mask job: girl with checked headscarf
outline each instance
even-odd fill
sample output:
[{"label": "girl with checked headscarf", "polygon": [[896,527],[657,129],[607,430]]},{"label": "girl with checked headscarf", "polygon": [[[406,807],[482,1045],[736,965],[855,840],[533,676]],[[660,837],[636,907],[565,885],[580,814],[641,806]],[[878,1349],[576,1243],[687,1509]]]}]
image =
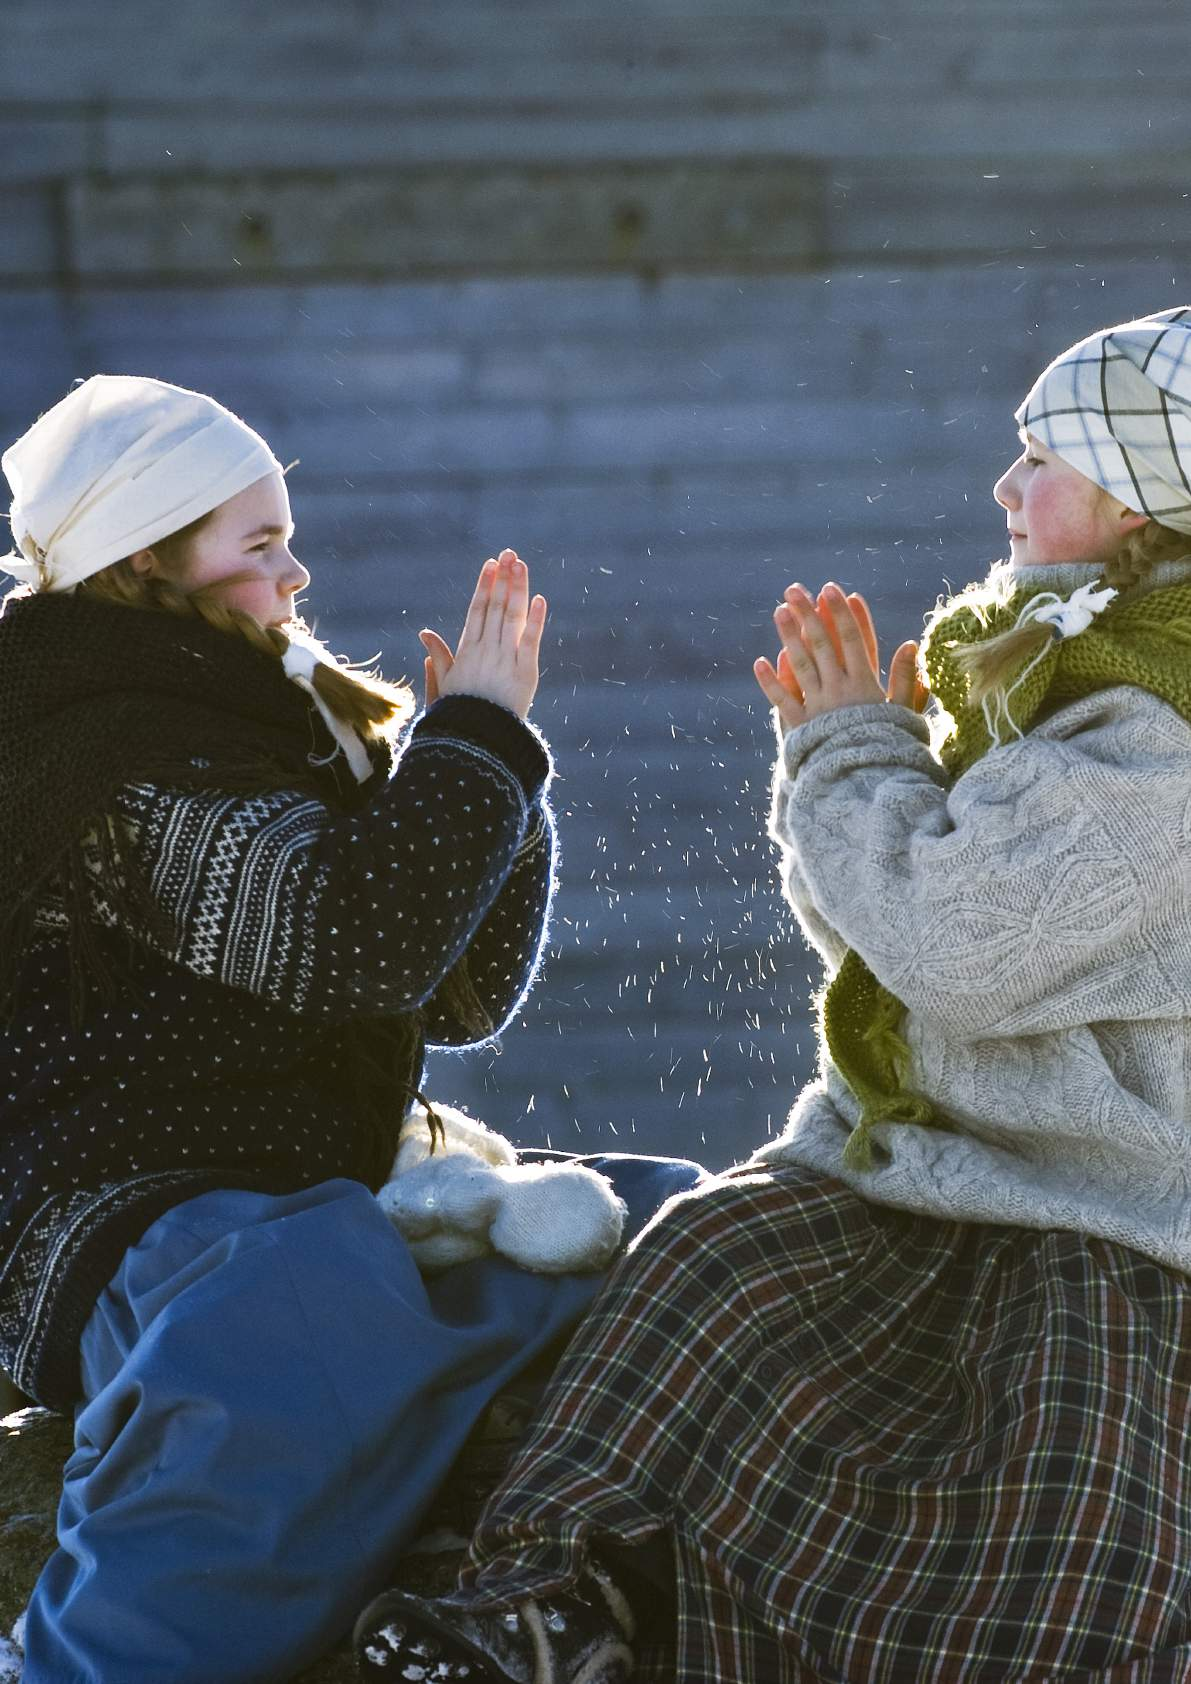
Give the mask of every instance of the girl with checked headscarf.
[{"label": "girl with checked headscarf", "polygon": [[880,682],[876,634],[862,598],[790,585],[774,615],[780,652],[754,669],[779,726],[771,821],[789,901],[823,963],[820,1076],[797,1097],[785,1133],[737,1168],[670,1203],[617,1268],[556,1377],[534,1431],[482,1515],[458,1593],[434,1602],[394,1589],[362,1617],[356,1642],[364,1675],[465,1679],[471,1684],[605,1684],[630,1677],[682,1684],[1057,1684],[1172,1684],[1191,1675],[1191,757],[1191,310],[1176,309],[1092,334],[1046,368],[1018,412],[1023,451],[993,489],[1009,526],[1010,559],[932,614],[922,646],[903,645]]}]

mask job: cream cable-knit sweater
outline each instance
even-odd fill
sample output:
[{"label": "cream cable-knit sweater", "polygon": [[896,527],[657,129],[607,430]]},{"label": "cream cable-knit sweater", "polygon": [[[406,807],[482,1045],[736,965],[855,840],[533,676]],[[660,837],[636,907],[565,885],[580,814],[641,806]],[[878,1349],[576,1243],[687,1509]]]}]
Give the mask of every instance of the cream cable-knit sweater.
[{"label": "cream cable-knit sweater", "polygon": [[[954,1133],[898,1122],[873,1129],[876,1166],[868,1173],[846,1170],[841,1153],[860,1109],[831,1064],[799,1095],[782,1136],[758,1151],[754,1161],[796,1164],[838,1178],[876,1202],[945,1218],[1082,1231],[1118,1240],[1165,1263],[1191,1272],[1191,728],[1173,708],[1143,690],[1120,685],[1065,706],[1017,741],[989,753],[952,784],[929,749],[926,721],[891,704],[855,705],[789,731],[775,772],[770,833],[780,844],[787,897],[831,976],[850,946],[907,1008],[903,1030],[913,1058],[906,1085],[924,1094],[954,1124]],[[1086,568],[1021,570],[1038,589],[1066,592],[1096,575]],[[1191,576],[1191,560],[1162,567],[1147,588]]]}]

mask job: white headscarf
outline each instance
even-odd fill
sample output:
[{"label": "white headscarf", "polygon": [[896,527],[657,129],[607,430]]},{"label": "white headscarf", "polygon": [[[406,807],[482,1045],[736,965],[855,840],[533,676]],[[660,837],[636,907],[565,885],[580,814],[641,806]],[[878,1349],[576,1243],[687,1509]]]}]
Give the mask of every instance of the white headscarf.
[{"label": "white headscarf", "polygon": [[1064,352],[1041,374],[1016,414],[1017,422],[1046,446],[1126,506],[1180,532],[1191,533],[1191,307],[1180,307],[1098,331]]},{"label": "white headscarf", "polygon": [[9,518],[19,554],[0,557],[0,570],[50,591],[67,591],[101,569],[175,532],[282,466],[262,438],[234,414],[208,396],[150,378],[98,374],[81,383],[45,414],[2,455],[2,466],[14,495]]},{"label": "white headscarf", "polygon": [[[64,592],[113,563],[181,529],[271,473],[284,471],[261,436],[211,397],[146,377],[95,375],[78,386],[45,414],[2,455],[2,466],[14,494],[9,519],[20,554],[0,557],[0,570],[50,592]],[[335,664],[320,644],[293,635],[281,662],[286,675],[309,695],[360,783],[372,773],[367,749],[354,729],[335,715],[313,688],[317,663]]]}]

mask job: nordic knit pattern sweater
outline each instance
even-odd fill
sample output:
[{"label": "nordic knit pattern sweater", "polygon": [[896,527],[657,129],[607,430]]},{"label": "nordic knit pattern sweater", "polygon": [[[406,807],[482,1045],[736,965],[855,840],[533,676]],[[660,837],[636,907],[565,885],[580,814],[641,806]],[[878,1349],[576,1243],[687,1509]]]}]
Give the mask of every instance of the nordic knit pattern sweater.
[{"label": "nordic knit pattern sweater", "polygon": [[929,748],[924,720],[890,704],[854,706],[811,721],[786,735],[774,779],[771,833],[781,845],[785,891],[830,977],[850,946],[907,1009],[902,1029],[912,1057],[905,1084],[930,1099],[950,1130],[899,1122],[874,1127],[875,1165],[869,1172],[845,1168],[842,1148],[860,1116],[856,1099],[830,1064],[798,1097],[784,1134],[755,1155],[761,1162],[798,1164],[842,1180],[873,1201],[942,1218],[1079,1231],[1119,1241],[1180,1270],[1191,1271],[1191,727],[1173,708],[1142,689],[1118,685],[1056,710],[1019,740],[991,751],[952,783]]},{"label": "nordic knit pattern sweater", "polygon": [[[479,1000],[497,1027],[513,1014],[531,981],[543,938],[552,883],[553,834],[543,796],[550,761],[538,737],[507,710],[475,698],[449,696],[427,711],[410,732],[391,779],[363,811],[336,814],[304,794],[281,792],[250,796],[133,786],[121,792],[120,815],[152,891],[177,931],[168,951],[152,951],[109,929],[124,978],[110,1003],[93,1000],[79,1029],[70,1026],[65,944],[54,904],[43,907],[39,935],[26,960],[15,1016],[0,1032],[0,1359],[22,1389],[52,1407],[68,1409],[78,1394],[77,1342],[96,1299],[127,1249],[166,1207],[217,1186],[237,1186],[281,1193],[339,1175],[372,1181],[362,1167],[375,1153],[344,1068],[343,1025],[362,1016],[408,1022],[407,1085],[420,1085],[425,1043],[417,1009],[431,1042],[460,1046],[475,1036],[436,1004],[436,989],[463,951]],[[393,1152],[405,1106],[395,1099]]]}]

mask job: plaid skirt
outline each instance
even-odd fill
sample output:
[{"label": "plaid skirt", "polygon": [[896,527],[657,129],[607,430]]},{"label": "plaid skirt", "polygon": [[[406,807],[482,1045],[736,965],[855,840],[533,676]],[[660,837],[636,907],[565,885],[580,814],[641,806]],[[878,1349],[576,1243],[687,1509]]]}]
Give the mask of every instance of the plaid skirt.
[{"label": "plaid skirt", "polygon": [[561,1363],[527,1441],[482,1515],[458,1596],[492,1607],[570,1584],[592,1545],[626,1546],[668,1532],[677,1556],[677,1653],[643,1658],[636,1677],[685,1684],[1184,1684],[1191,1678],[1191,1303],[1187,1279],[1117,1244],[1080,1234],[947,1223],[871,1205],[840,1184],[785,1168],[731,1171],[668,1203],[621,1262]]}]

